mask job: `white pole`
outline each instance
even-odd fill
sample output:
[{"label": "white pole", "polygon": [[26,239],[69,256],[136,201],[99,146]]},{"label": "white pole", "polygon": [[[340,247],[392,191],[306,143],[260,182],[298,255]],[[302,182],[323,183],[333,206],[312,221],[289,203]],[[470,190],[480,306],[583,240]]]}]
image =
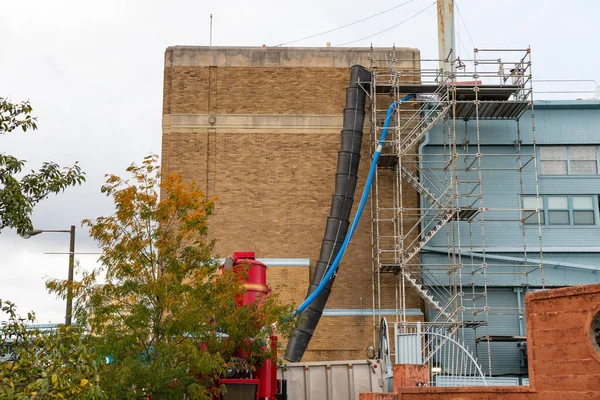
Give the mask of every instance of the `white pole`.
[{"label": "white pole", "polygon": [[454,0],[437,0],[438,32],[438,42],[439,68],[444,74],[444,79],[454,72],[453,62],[456,57],[454,34]]}]

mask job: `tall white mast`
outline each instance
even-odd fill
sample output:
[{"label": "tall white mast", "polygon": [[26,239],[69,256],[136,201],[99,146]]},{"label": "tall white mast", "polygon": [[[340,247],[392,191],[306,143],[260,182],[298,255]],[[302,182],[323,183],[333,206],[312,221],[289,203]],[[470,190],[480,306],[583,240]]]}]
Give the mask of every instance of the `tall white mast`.
[{"label": "tall white mast", "polygon": [[444,77],[452,75],[454,71],[453,61],[456,59],[456,52],[454,34],[454,0],[437,0],[438,34],[439,68],[444,73]]}]

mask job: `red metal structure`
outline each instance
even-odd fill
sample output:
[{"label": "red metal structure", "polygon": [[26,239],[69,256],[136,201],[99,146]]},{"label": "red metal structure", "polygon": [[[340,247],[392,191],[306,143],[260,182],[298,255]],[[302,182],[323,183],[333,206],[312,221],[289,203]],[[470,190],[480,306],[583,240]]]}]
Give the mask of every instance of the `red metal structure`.
[{"label": "red metal structure", "polygon": [[236,301],[239,306],[245,306],[253,304],[260,296],[269,294],[272,290],[267,286],[266,279],[266,265],[255,259],[255,252],[234,252],[233,256],[226,259],[225,263],[221,266],[222,270],[242,268],[247,267],[248,269],[246,278],[243,285],[245,289],[245,291],[241,298],[237,297]]},{"label": "red metal structure", "polygon": [[[264,360],[261,366],[255,365],[256,372],[250,378],[235,376],[231,378],[219,380],[219,385],[224,385],[228,391],[220,396],[221,400],[237,399],[277,400],[277,364],[273,361],[277,356],[277,335],[270,335],[270,345],[273,357]],[[272,292],[266,281],[266,265],[255,259],[255,252],[235,252],[232,257],[228,258],[221,267],[222,271],[230,269],[247,268],[247,273],[244,278],[244,293],[236,298],[237,305],[241,307],[250,305],[260,300],[261,296],[265,296]]]}]

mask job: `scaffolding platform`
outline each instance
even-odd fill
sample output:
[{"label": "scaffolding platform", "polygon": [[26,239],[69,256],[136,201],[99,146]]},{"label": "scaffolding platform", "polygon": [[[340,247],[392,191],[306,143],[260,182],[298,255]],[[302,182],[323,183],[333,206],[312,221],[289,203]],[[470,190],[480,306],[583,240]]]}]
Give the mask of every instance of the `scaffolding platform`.
[{"label": "scaffolding platform", "polygon": [[376,88],[377,94],[391,94],[395,91],[405,94],[420,94],[429,95],[437,93],[441,102],[446,101],[455,102],[456,108],[450,111],[447,118],[455,118],[465,120],[469,120],[477,118],[481,120],[518,120],[530,106],[530,100],[515,100],[523,97],[523,87],[516,85],[487,85],[456,82],[455,84],[451,83],[439,85],[425,84],[379,84]]},{"label": "scaffolding platform", "polygon": [[380,273],[389,273],[398,274],[401,268],[401,264],[381,264],[379,270]]},{"label": "scaffolding platform", "polygon": [[517,336],[495,335],[491,335],[489,336],[485,336],[476,338],[476,343],[485,342],[523,342],[527,341],[527,340],[526,336]]},{"label": "scaffolding platform", "polygon": [[[449,91],[455,90],[457,94],[457,100],[476,100],[475,92],[478,92],[477,99],[484,101],[507,101],[512,96],[520,92],[522,88],[517,85],[489,85],[457,82],[455,83],[446,83],[441,85]],[[440,85],[412,83],[408,84],[403,83],[395,84],[378,83],[376,90],[378,94],[392,93],[397,90],[400,94],[431,94],[439,92]]]},{"label": "scaffolding platform", "polygon": [[468,120],[477,118],[480,120],[518,120],[528,108],[530,104],[528,101],[487,101],[479,100],[478,111],[476,104],[472,101],[460,102],[462,101],[457,101],[454,114],[457,119]]},{"label": "scaffolding platform", "polygon": [[463,207],[465,208],[461,208],[453,215],[452,220],[459,221],[469,221],[473,220],[480,210],[477,208]]},{"label": "scaffolding platform", "polygon": [[488,325],[488,322],[486,321],[479,320],[476,320],[472,321],[463,321],[462,326],[464,327],[462,328],[467,328],[474,329],[486,326]]}]

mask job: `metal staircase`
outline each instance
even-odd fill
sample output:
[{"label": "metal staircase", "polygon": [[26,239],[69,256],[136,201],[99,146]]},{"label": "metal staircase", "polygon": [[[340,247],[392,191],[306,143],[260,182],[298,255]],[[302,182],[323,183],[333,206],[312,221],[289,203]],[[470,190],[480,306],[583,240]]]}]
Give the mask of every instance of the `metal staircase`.
[{"label": "metal staircase", "polygon": [[[444,198],[450,193],[451,187],[447,187],[441,194],[436,196],[433,192],[426,187],[411,170],[404,166],[403,165],[400,169],[403,177],[412,187],[431,204],[439,208],[445,207],[441,204],[444,202]],[[443,199],[440,201],[440,197]]]},{"label": "metal staircase", "polygon": [[444,227],[446,223],[452,219],[456,213],[455,211],[450,211],[443,215],[441,219],[434,225],[434,227],[425,234],[420,241],[406,251],[404,260],[407,264],[413,257],[419,253],[420,251],[429,241],[436,234]]},{"label": "metal staircase", "polygon": [[447,116],[450,106],[449,104],[440,102],[440,101],[436,99],[425,103],[419,108],[419,112],[415,113],[406,123],[404,126],[407,127],[414,126],[402,138],[399,147],[399,154],[402,155],[407,153],[410,149],[414,148],[430,129]]},{"label": "metal staircase", "polygon": [[410,272],[404,272],[403,275],[404,277],[424,300],[428,302],[428,304],[438,312],[438,314],[444,317],[446,321],[455,322],[454,316],[447,312],[449,303],[444,306],[440,305],[439,301],[435,299],[423,285],[419,283],[417,279],[412,276]]},{"label": "metal staircase", "polygon": [[[487,271],[489,264],[484,255],[481,260],[467,257],[463,249],[485,249],[485,225],[497,221],[491,216],[500,211],[484,206],[483,177],[496,168],[485,164],[490,156],[503,157],[505,153],[489,154],[479,148],[488,138],[480,133],[493,123],[479,121],[510,120],[517,121],[532,104],[531,65],[529,49],[474,49],[473,60],[452,60],[452,70],[439,67],[450,60],[415,60],[411,63],[396,58],[393,48],[389,58],[369,61],[373,79],[370,87],[372,142],[374,148],[386,117],[387,107],[410,93],[416,94],[416,98],[399,106],[391,119],[377,168],[372,192],[373,304],[381,309],[391,305],[389,299],[396,296],[397,325],[405,335],[422,334],[421,338],[406,337],[404,341],[415,349],[419,348],[424,363],[439,363],[439,357],[456,357],[456,350],[466,338],[476,337],[478,328],[487,326],[489,308],[487,302]],[[520,154],[520,129],[517,125],[517,170],[523,191],[522,166],[529,164],[535,169],[535,156]],[[404,311],[418,305],[417,293],[430,311],[428,321],[417,322]],[[487,364],[491,367],[491,348],[488,341]],[[453,370],[455,375],[470,375],[461,368]],[[460,360],[454,359],[454,367],[463,365],[464,357]],[[463,329],[474,329],[474,334],[464,335]],[[522,242],[527,243],[525,229]],[[427,146],[421,146],[427,137]]]},{"label": "metal staircase", "polygon": [[[397,275],[401,273],[409,284],[425,301],[430,306],[452,321],[451,316],[444,311],[445,307],[435,300],[410,271],[416,269],[406,267],[434,235],[440,231],[446,223],[452,219],[455,213],[452,202],[451,188],[443,188],[442,194],[437,194],[428,189],[413,171],[401,162],[407,156],[436,124],[447,116],[450,106],[447,100],[447,87],[440,84],[437,89],[420,103],[418,109],[414,110],[408,118],[398,118],[392,121],[391,137],[386,144],[375,179],[375,191],[372,223],[374,227],[374,249],[377,273],[391,272]],[[382,207],[382,200],[377,188],[382,169],[393,169],[393,174],[400,175],[407,182],[425,199],[438,210],[438,216],[427,233],[420,235],[420,239],[414,239],[405,232],[400,222],[404,207],[395,204],[391,207]],[[380,128],[379,123],[384,120],[377,110],[377,74],[371,87],[372,101],[372,120],[375,134]],[[394,188],[394,203],[402,203],[397,184]],[[383,85],[393,84],[398,79],[384,79]]]}]

